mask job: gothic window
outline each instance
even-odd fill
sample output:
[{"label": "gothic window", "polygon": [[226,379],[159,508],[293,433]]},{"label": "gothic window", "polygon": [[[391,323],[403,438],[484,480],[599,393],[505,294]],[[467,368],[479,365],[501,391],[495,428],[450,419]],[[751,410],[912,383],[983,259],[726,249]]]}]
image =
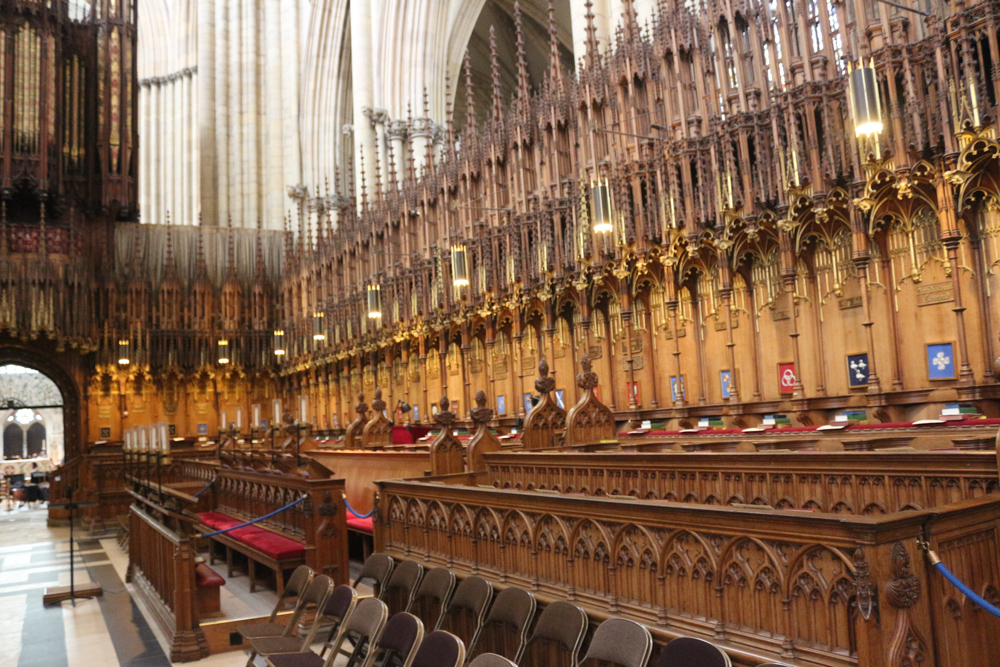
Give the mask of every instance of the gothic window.
[{"label": "gothic window", "polygon": [[842,75],[846,73],[846,66],[843,49],[843,41],[840,31],[840,21],[838,17],[838,6],[843,9],[845,5],[837,3],[832,0],[827,0],[827,4],[830,27],[830,39],[833,50],[837,74]]},{"label": "gothic window", "polygon": [[822,52],[824,48],[823,33],[819,13],[819,0],[808,0],[808,22],[813,53],[818,53]]},{"label": "gothic window", "polygon": [[792,57],[798,57],[802,55],[800,50],[799,31],[794,0],[785,0],[785,14],[784,18],[788,28],[790,45],[788,45],[789,51]]}]

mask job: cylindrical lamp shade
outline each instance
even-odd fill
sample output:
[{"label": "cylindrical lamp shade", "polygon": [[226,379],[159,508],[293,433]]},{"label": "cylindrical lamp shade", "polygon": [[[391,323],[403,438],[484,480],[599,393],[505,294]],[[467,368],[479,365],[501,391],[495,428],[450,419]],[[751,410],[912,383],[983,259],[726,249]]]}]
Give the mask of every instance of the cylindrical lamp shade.
[{"label": "cylindrical lamp shade", "polygon": [[467,253],[466,247],[461,244],[457,245],[453,245],[451,249],[453,284],[457,287],[464,287],[469,285],[469,279]]},{"label": "cylindrical lamp shade", "polygon": [[372,284],[367,286],[368,316],[371,319],[378,319],[382,317],[380,286],[376,284]]},{"label": "cylindrical lamp shade", "polygon": [[218,342],[218,364],[223,365],[230,363],[229,342],[227,339],[220,339]]},{"label": "cylindrical lamp shade", "polygon": [[286,333],[282,330],[275,330],[273,336],[274,354],[277,356],[282,356],[286,354],[284,338]]},{"label": "cylindrical lamp shade", "polygon": [[592,201],[593,231],[596,233],[609,233],[613,231],[610,191],[606,182],[596,184],[591,188]]},{"label": "cylindrical lamp shade", "polygon": [[877,78],[874,68],[861,66],[853,70],[850,75],[851,108],[855,126],[855,132],[857,137],[880,133],[883,129]]},{"label": "cylindrical lamp shade", "polygon": [[324,341],[326,337],[325,334],[325,316],[323,312],[318,311],[313,313],[313,339],[316,341]]},{"label": "cylindrical lamp shade", "polygon": [[130,364],[129,350],[130,344],[128,339],[120,339],[118,342],[118,364],[123,366]]}]

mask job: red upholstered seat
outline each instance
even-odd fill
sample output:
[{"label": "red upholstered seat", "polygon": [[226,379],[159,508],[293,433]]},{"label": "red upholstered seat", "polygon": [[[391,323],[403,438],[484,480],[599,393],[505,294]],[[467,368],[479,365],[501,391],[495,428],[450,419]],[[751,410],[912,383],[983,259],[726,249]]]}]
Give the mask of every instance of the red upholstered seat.
[{"label": "red upholstered seat", "polygon": [[366,533],[373,534],[373,517],[361,518],[348,514],[346,521],[348,529]]},{"label": "red upholstered seat", "polygon": [[205,525],[214,530],[219,530],[229,528],[243,522],[222,513],[214,512],[207,512],[199,513],[199,520]]},{"label": "red upholstered seat", "polygon": [[[265,529],[252,525],[229,531],[227,535],[277,560],[281,560],[304,557],[304,545],[291,539]],[[205,512],[198,515],[203,524],[215,530],[227,529],[245,522],[218,512]]]},{"label": "red upholstered seat", "polygon": [[196,586],[200,588],[209,588],[220,587],[225,584],[225,579],[214,571],[208,565],[201,563],[195,567]]}]

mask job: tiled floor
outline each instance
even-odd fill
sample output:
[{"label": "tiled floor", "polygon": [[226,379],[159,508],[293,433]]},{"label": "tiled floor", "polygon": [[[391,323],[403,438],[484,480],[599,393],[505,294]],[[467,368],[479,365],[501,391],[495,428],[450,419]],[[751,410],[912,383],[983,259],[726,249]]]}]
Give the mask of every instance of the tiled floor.
[{"label": "tiled floor", "polygon": [[[124,583],[127,556],[113,538],[94,537],[80,532],[76,533],[75,574],[77,583],[90,580],[100,582],[104,592],[101,598],[43,607],[42,596],[47,587],[69,584],[69,532],[67,528],[48,528],[46,509],[8,508],[5,503],[0,514],[0,667],[164,667],[170,665],[164,639]],[[233,574],[222,591],[222,607],[229,619],[268,614],[276,601],[275,593],[259,588],[254,594],[249,593],[246,577]],[[230,652],[189,664],[196,667],[236,667],[245,665],[247,657],[243,652]],[[225,565],[216,565],[215,569],[225,576]],[[352,575],[356,575],[360,564],[352,563]]]}]

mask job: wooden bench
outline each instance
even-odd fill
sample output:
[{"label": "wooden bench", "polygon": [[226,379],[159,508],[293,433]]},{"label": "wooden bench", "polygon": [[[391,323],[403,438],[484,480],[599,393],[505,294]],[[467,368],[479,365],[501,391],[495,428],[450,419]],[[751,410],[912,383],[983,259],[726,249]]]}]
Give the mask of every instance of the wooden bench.
[{"label": "wooden bench", "polygon": [[[233,577],[233,565],[232,552],[236,551],[248,559],[247,573],[250,580],[250,593],[255,592],[257,580],[256,573],[256,564],[260,564],[275,572],[276,590],[279,596],[283,593],[285,572],[305,563],[305,545],[275,532],[253,525],[208,537],[213,541],[224,547],[227,570],[227,576]],[[202,532],[209,532],[234,527],[244,522],[239,519],[217,512],[205,512],[198,515],[201,522],[208,530]],[[214,548],[209,545],[209,562],[213,565],[215,556]]]},{"label": "wooden bench", "polygon": [[222,615],[221,611],[220,590],[225,583],[225,579],[219,575],[207,565],[200,562],[195,568],[195,581],[196,587],[195,600],[199,618],[208,618]]}]

